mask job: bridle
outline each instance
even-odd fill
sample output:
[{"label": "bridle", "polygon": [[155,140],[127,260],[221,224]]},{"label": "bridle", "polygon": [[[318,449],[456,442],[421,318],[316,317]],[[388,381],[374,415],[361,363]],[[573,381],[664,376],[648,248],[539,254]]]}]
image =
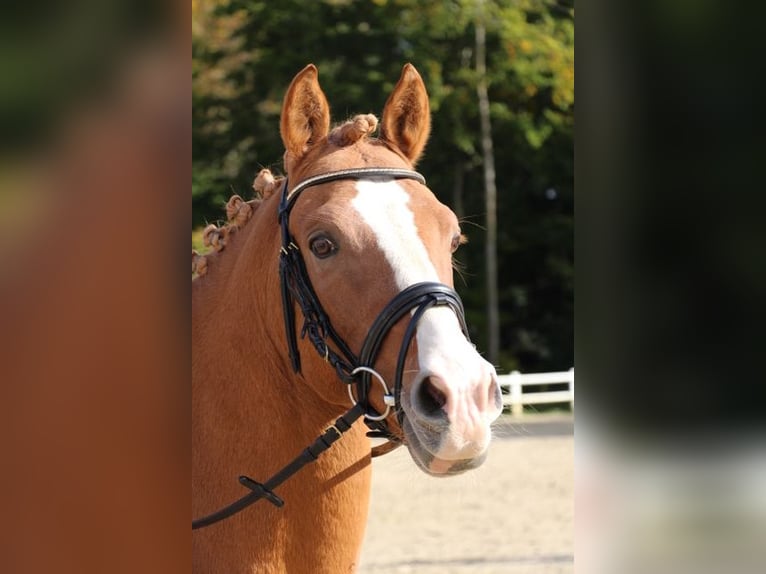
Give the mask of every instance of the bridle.
[{"label": "bridle", "polygon": [[[469,339],[462,302],[457,292],[445,284],[434,282],[417,283],[398,293],[382,310],[373,322],[357,357],[333,326],[313,288],[301,253],[289,229],[290,213],[301,194],[308,188],[339,180],[374,180],[409,179],[425,185],[425,178],[416,171],[394,168],[356,168],[322,174],[305,179],[290,190],[288,180],[284,181],[278,215],[281,231],[281,243],[279,268],[285,329],[290,361],[294,372],[301,373],[301,363],[295,324],[295,305],[299,307],[303,316],[303,324],[300,330],[301,339],[307,337],[321,357],[334,368],[339,379],[347,386],[353,406],[297,457],[264,484],[240,475],[239,482],[251,491],[226,507],[192,522],[192,529],[204,527],[229,517],[264,497],[280,508],[285,502],[272,491],[306,464],[314,461],[362,417],[369,428],[368,436],[386,438],[389,442],[373,449],[373,456],[390,451],[402,442],[391,431],[387,422],[391,409],[400,404],[404,363],[419,321],[428,309],[437,306],[447,306],[455,312],[464,335]],[[393,393],[374,367],[381,347],[390,331],[408,312],[412,315],[403,337],[397,359]],[[373,376],[383,389],[384,412],[380,413],[369,403]],[[399,407],[395,410],[400,428],[405,414]]]},{"label": "bridle", "polygon": [[[319,354],[334,367],[340,380],[355,388],[356,402],[365,408],[365,422],[373,431],[373,436],[381,436],[393,441],[400,440],[388,430],[386,420],[389,408],[399,404],[405,358],[418,321],[427,309],[436,305],[449,305],[458,317],[464,334],[468,337],[463,306],[459,296],[453,289],[441,283],[425,282],[412,285],[395,296],[383,309],[372,324],[364,341],[358,358],[333,327],[312,286],[301,254],[289,230],[289,217],[292,209],[302,192],[311,187],[335,181],[353,179],[412,179],[425,186],[425,178],[416,171],[390,168],[357,168],[323,174],[306,179],[289,191],[286,182],[279,210],[282,244],[280,258],[280,275],[286,335],[293,370],[297,373],[302,371],[295,327],[294,302],[300,307],[304,318],[300,336],[307,336]],[[374,369],[378,353],[389,331],[406,313],[415,310],[403,340],[397,362],[393,396],[388,391],[388,387]],[[384,388],[385,413],[379,413],[368,403],[372,377],[376,378]],[[402,410],[397,410],[400,425],[403,417]],[[328,340],[334,345],[335,349],[330,347]]]}]

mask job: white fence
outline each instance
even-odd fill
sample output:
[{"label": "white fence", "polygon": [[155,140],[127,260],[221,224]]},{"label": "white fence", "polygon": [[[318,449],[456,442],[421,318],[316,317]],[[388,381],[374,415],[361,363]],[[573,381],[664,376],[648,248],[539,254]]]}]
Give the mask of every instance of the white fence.
[{"label": "white fence", "polygon": [[[540,373],[531,373],[523,374],[517,371],[504,375],[499,375],[498,378],[501,389],[509,393],[503,393],[503,406],[510,406],[512,414],[519,415],[523,413],[523,404],[534,404],[569,403],[572,410],[574,410],[574,368],[567,371]],[[560,384],[567,383],[567,390],[525,393],[523,388],[548,384]]]}]

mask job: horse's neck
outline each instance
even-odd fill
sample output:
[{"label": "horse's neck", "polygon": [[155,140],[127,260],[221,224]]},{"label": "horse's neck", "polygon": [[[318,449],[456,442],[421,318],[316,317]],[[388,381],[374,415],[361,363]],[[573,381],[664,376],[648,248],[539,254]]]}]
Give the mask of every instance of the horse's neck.
[{"label": "horse's neck", "polygon": [[[249,224],[235,234],[225,250],[212,259],[207,275],[194,283],[192,301],[193,388],[195,405],[199,410],[200,418],[215,420],[218,426],[236,428],[243,441],[250,435],[262,443],[267,435],[275,437],[285,435],[285,440],[295,439],[301,444],[314,437],[337,410],[322,400],[306,381],[293,373],[290,365],[285,337],[278,270],[279,233],[275,223],[275,210],[266,204],[257,210]],[[325,367],[311,375],[319,378],[335,377],[330,369]],[[316,354],[314,348],[304,349],[305,342],[301,341],[303,355]],[[292,424],[274,425],[275,421],[288,421]]]},{"label": "horse's neck", "polygon": [[[279,249],[277,228],[259,219],[273,214],[259,212],[213,263],[207,275],[193,288],[193,399],[192,403],[193,513],[195,517],[211,512],[245,494],[236,478],[243,473],[263,483],[302,451],[339,412],[317,398],[306,382],[292,374],[287,357],[276,259]],[[316,462],[301,470],[276,491],[287,503],[281,510],[262,500],[238,515],[195,534],[195,559],[213,558],[223,571],[234,572],[250,563],[260,564],[259,572],[271,572],[265,565],[273,565],[274,571],[304,572],[349,571],[363,534],[369,491],[369,444],[359,423]],[[327,367],[317,377],[334,376]],[[218,570],[208,562],[208,571]],[[219,556],[214,549],[222,545]]]},{"label": "horse's neck", "polygon": [[[238,386],[252,380],[256,382],[238,391],[229,385],[215,391],[238,394],[257,390],[265,396],[272,392],[268,385],[258,384],[267,372],[274,378],[287,377],[286,365],[277,346],[278,342],[271,332],[279,323],[278,315],[275,311],[280,295],[275,259],[279,248],[276,238],[268,237],[264,211],[262,207],[254,213],[251,221],[230,238],[226,250],[210,258],[208,274],[192,283],[192,317],[193,373],[196,379],[203,378],[207,381],[224,377],[236,377]],[[204,382],[207,388],[216,384]]]}]

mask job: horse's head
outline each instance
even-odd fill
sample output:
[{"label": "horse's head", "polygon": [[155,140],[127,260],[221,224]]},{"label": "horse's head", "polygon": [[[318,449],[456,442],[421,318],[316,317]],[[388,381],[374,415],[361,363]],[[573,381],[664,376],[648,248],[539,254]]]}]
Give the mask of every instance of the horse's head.
[{"label": "horse's head", "polygon": [[[351,178],[317,184],[301,195],[290,213],[289,230],[302,255],[312,287],[337,332],[358,357],[372,324],[391,300],[412,285],[428,281],[453,286],[452,255],[462,241],[458,219],[425,185],[413,179]],[[490,439],[490,424],[500,415],[502,403],[495,369],[479,355],[462,331],[455,309],[445,305],[424,309],[406,353],[399,402],[404,416],[388,416],[389,427],[404,439],[417,465],[431,475],[451,475],[478,466],[485,458]],[[374,115],[359,116],[331,131],[329,107],[317,79],[317,70],[312,64],[296,75],[285,97],[280,130],[285,147],[285,163],[290,189],[312,177],[341,170],[373,167],[412,169],[424,150],[430,128],[429,102],[425,87],[415,68],[408,64],[384,107],[378,139],[366,137],[378,127]],[[410,317],[409,311],[388,333],[373,366],[393,386],[401,346]],[[335,381],[332,386],[318,390],[329,402],[349,404],[345,386]],[[327,369],[305,340],[302,355],[316,369]],[[379,412],[385,411],[380,387],[373,381],[370,401]]]}]

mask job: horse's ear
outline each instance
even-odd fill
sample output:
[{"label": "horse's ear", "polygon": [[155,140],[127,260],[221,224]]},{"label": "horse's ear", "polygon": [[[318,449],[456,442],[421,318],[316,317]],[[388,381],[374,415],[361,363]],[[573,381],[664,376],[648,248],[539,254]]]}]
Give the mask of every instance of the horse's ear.
[{"label": "horse's ear", "polygon": [[380,137],[398,148],[410,161],[414,165],[420,157],[427,142],[430,131],[430,109],[428,95],[423,81],[415,67],[408,63],[403,68],[400,79],[386,102],[382,117]]},{"label": "horse's ear", "polygon": [[280,126],[281,137],[286,150],[285,167],[289,173],[289,165],[300,159],[305,153],[310,145],[317,142],[328,134],[330,121],[330,112],[327,100],[319,85],[317,68],[310,64],[295,76],[288,89],[284,98]]}]

